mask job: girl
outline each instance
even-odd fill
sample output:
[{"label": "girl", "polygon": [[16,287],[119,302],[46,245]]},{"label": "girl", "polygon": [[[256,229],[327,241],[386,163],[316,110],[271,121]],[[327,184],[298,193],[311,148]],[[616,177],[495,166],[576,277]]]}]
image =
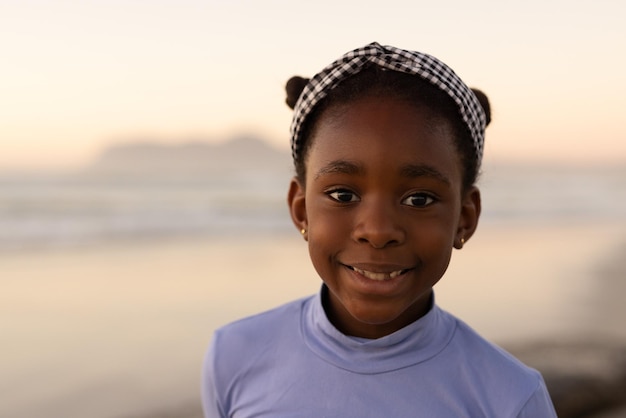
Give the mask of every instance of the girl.
[{"label": "girl", "polygon": [[428,55],[373,43],[346,54],[309,80],[292,77],[287,86],[287,103],[294,108],[291,143],[296,172],[287,196],[292,220],[308,244],[311,260],[323,283],[320,293],[229,325],[216,332],[203,369],[203,403],[206,417],[552,417],[556,416],[541,375],[478,336],[470,327],[435,305],[432,288],[446,272],[453,248],[461,249],[475,232],[481,209],[480,193],[475,184],[482,156],[485,126],[490,119],[488,101],[482,93],[470,90],[444,63]]}]

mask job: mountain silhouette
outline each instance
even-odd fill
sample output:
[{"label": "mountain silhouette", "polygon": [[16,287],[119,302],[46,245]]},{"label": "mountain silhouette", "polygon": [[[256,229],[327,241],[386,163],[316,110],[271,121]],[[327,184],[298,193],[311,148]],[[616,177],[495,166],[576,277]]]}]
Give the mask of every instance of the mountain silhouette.
[{"label": "mountain silhouette", "polygon": [[265,141],[252,136],[239,136],[223,142],[213,142],[198,140],[175,144],[165,144],[149,140],[136,140],[110,146],[97,156],[95,160],[84,169],[82,174],[88,176],[143,177],[176,177],[230,175],[237,177],[243,175],[247,176],[256,174],[260,176],[279,174],[285,176],[290,174],[291,166],[289,152],[272,147]]}]

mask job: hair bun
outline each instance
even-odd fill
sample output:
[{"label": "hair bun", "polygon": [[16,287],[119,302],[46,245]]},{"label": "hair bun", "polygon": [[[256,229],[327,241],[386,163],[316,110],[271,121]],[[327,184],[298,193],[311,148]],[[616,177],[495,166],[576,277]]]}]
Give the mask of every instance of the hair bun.
[{"label": "hair bun", "polygon": [[298,76],[292,76],[287,82],[285,87],[287,96],[286,99],[286,104],[293,110],[300,95],[309,81],[309,79]]},{"label": "hair bun", "polygon": [[490,125],[491,120],[491,116],[490,105],[489,100],[485,93],[484,93],[480,90],[475,88],[471,88],[472,92],[474,93],[485,113],[486,117],[486,126]]}]

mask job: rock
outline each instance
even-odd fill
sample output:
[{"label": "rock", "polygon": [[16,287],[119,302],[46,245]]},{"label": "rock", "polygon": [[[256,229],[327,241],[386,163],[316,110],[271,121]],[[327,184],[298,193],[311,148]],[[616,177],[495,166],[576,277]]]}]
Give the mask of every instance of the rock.
[{"label": "rock", "polygon": [[617,408],[626,407],[626,346],[610,342],[592,341],[578,342],[558,341],[560,342],[539,342],[509,349],[509,351],[525,363],[538,370],[543,374],[559,418],[597,417],[599,413]]}]

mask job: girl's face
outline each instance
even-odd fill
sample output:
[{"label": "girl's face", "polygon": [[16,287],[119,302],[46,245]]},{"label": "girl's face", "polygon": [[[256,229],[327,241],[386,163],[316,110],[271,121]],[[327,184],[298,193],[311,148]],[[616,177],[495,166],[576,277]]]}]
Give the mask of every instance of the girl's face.
[{"label": "girl's face", "polygon": [[460,248],[475,230],[480,211],[480,197],[477,189],[462,191],[461,166],[448,123],[429,111],[392,98],[365,98],[322,114],[317,123],[308,155],[305,186],[294,179],[289,192],[289,200],[292,217],[298,229],[304,229],[313,265],[329,290],[325,308],[332,323],[345,334],[368,338],[378,338],[396,331],[427,313],[432,289],[447,269],[453,247]]}]

